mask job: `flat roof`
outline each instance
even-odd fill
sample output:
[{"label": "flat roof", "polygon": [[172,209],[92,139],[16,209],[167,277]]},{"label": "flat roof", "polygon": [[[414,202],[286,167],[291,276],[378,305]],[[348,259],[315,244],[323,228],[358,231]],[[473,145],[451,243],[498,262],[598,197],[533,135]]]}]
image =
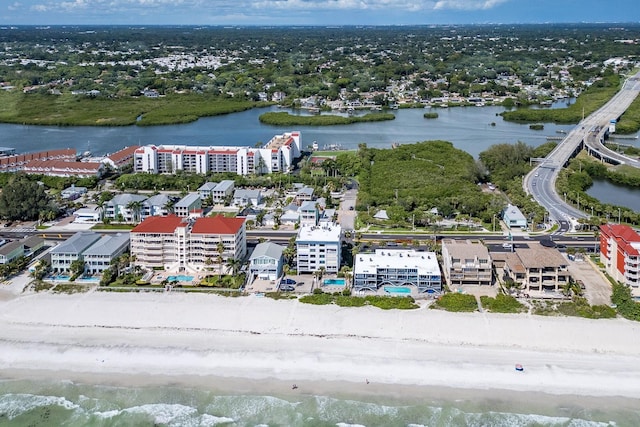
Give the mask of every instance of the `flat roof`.
[{"label": "flat roof", "polygon": [[360,253],[356,255],[354,267],[354,274],[375,274],[378,268],[416,269],[419,275],[441,275],[437,257],[434,252],[419,252],[415,250],[391,249],[378,249],[373,253]]},{"label": "flat roof", "polygon": [[341,226],[337,224],[325,224],[317,226],[303,226],[299,228],[297,239],[298,242],[323,242],[338,243],[341,238]]}]

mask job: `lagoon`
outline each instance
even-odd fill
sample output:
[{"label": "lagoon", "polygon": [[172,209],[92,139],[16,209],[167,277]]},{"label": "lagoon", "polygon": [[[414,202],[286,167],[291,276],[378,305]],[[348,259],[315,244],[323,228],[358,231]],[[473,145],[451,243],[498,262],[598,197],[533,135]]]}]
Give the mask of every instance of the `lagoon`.
[{"label": "lagoon", "polygon": [[[599,180],[593,179],[593,185],[585,192],[590,196],[595,198],[604,203],[628,208],[640,213],[640,189],[616,184],[606,180],[598,179]],[[588,210],[585,206],[585,211],[589,211]]]},{"label": "lagoon", "polygon": [[[535,146],[545,143],[548,137],[562,136],[561,131],[568,132],[574,126],[566,125],[545,124],[544,130],[538,131],[530,130],[527,124],[520,124],[503,121],[499,114],[506,108],[497,106],[473,107],[462,107],[422,109],[404,109],[393,111],[397,118],[391,121],[320,127],[302,126],[293,129],[263,124],[258,121],[259,114],[269,111],[280,111],[277,106],[212,117],[208,117],[186,124],[145,127],[134,126],[118,127],[60,127],[6,124],[0,124],[0,146],[15,147],[19,153],[56,148],[74,148],[79,152],[91,151],[95,155],[102,155],[116,151],[128,145],[163,144],[253,146],[259,142],[266,143],[273,135],[300,129],[305,147],[316,141],[321,149],[330,145],[339,146],[344,149],[356,149],[359,143],[366,143],[369,147],[390,148],[393,143],[405,144],[428,140],[446,140],[475,157],[493,144],[523,142]],[[436,119],[424,119],[423,114],[428,111],[435,111],[440,116]],[[564,100],[554,106],[565,106]]]}]

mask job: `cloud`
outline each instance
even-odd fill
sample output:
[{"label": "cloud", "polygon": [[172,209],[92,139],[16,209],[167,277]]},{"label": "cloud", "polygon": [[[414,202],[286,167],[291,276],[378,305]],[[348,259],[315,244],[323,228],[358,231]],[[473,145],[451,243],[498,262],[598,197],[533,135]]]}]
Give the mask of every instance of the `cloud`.
[{"label": "cloud", "polygon": [[439,0],[434,5],[433,9],[438,10],[450,9],[455,10],[484,10],[491,9],[499,5],[508,1],[509,0]]}]

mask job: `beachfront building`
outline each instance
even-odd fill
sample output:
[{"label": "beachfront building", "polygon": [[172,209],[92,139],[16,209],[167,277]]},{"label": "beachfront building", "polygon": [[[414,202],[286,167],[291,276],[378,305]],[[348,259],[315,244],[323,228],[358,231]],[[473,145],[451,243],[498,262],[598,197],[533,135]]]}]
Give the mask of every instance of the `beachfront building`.
[{"label": "beachfront building", "polygon": [[504,210],[502,214],[503,221],[509,229],[514,228],[527,228],[527,220],[518,207],[510,204],[509,203]]},{"label": "beachfront building", "polygon": [[136,194],[124,193],[115,196],[109,201],[106,204],[104,210],[104,218],[107,218],[118,221],[131,222],[137,222],[142,218],[143,206],[143,202],[148,198],[145,196]]},{"label": "beachfront building", "polygon": [[83,259],[83,255],[85,251],[101,238],[100,234],[93,232],[78,232],[68,239],[52,249],[50,250],[51,260],[51,267],[53,271],[58,273],[69,272],[72,262],[79,259]]},{"label": "beachfront building", "polygon": [[475,285],[492,285],[492,260],[488,250],[480,241],[466,240],[442,239],[442,248],[443,270],[447,282],[450,286]]},{"label": "beachfront building", "polygon": [[188,194],[177,202],[174,204],[173,209],[175,214],[180,217],[188,217],[192,214],[196,212],[201,212],[202,200],[199,193],[196,192]]},{"label": "beachfront building", "polygon": [[129,249],[129,233],[119,233],[114,235],[112,234],[102,236],[98,241],[93,244],[82,254],[85,262],[85,271],[90,274],[101,274],[110,267],[112,261],[124,253]]},{"label": "beachfront building", "polygon": [[513,253],[501,253],[500,256],[504,261],[504,278],[513,280],[520,288],[528,292],[541,291],[550,291],[557,292],[561,291],[564,286],[570,282],[571,276],[568,270],[568,261],[556,248],[546,247],[538,243],[532,242],[528,244],[528,248],[516,248]]},{"label": "beachfront building", "polygon": [[612,224],[605,224],[600,227],[600,260],[605,266],[607,273],[614,279],[626,285],[636,288],[640,286],[640,235],[632,228],[626,225]]},{"label": "beachfront building", "polygon": [[170,215],[163,217],[148,217],[131,231],[131,253],[136,259],[136,264],[148,269],[157,268],[180,272],[187,272],[207,271],[213,268],[219,269],[222,265],[222,270],[229,259],[243,260],[246,255],[246,241],[245,218],[227,218],[220,215],[213,217],[191,219],[179,217],[175,215]]},{"label": "beachfront building", "polygon": [[264,242],[257,245],[250,257],[249,268],[249,273],[251,278],[258,278],[260,279],[274,281],[282,277],[283,273],[284,259],[283,255],[284,247],[280,245],[270,242]]},{"label": "beachfront building", "polygon": [[44,246],[44,240],[40,237],[36,236],[32,236],[22,239],[7,243],[2,242],[0,249],[0,264],[7,264],[23,256],[30,256],[40,251]]},{"label": "beachfront building", "polygon": [[323,270],[328,273],[336,273],[339,271],[341,262],[341,243],[342,231],[340,225],[336,224],[324,224],[321,226],[301,226],[296,237],[297,257],[297,269],[298,273],[313,273],[317,271]]},{"label": "beachfront building", "polygon": [[171,174],[179,170],[189,172],[205,174],[231,172],[240,175],[258,174],[280,172],[289,172],[292,168],[294,160],[300,156],[301,138],[300,132],[291,132],[275,136],[261,148],[257,148],[245,146],[221,146],[149,145],[137,148],[134,154],[134,172]]},{"label": "beachfront building", "polygon": [[353,291],[376,291],[385,285],[396,286],[415,286],[420,293],[440,293],[442,289],[442,277],[436,254],[432,252],[420,252],[413,250],[378,249],[373,253],[358,253],[355,258],[353,274]]}]

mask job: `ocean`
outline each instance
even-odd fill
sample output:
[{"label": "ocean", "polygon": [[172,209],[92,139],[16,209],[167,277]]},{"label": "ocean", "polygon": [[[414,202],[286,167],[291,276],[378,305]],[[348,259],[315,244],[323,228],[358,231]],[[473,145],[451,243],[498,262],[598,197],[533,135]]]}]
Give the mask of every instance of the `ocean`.
[{"label": "ocean", "polygon": [[356,398],[309,395],[290,395],[286,396],[225,393],[179,387],[117,387],[80,384],[69,381],[39,381],[8,380],[0,382],[0,426],[211,426],[303,426],[316,427],[397,426],[410,427],[433,426],[500,426],[509,427],[542,426],[573,427],[640,426],[640,405],[608,405],[617,400],[609,398],[599,400],[602,404],[587,408],[579,404],[580,400],[571,405],[555,403],[553,396],[547,396],[547,401],[524,404],[495,397],[489,390],[470,398],[468,392],[458,399],[449,395],[448,400],[434,399],[407,399],[381,396]]}]

